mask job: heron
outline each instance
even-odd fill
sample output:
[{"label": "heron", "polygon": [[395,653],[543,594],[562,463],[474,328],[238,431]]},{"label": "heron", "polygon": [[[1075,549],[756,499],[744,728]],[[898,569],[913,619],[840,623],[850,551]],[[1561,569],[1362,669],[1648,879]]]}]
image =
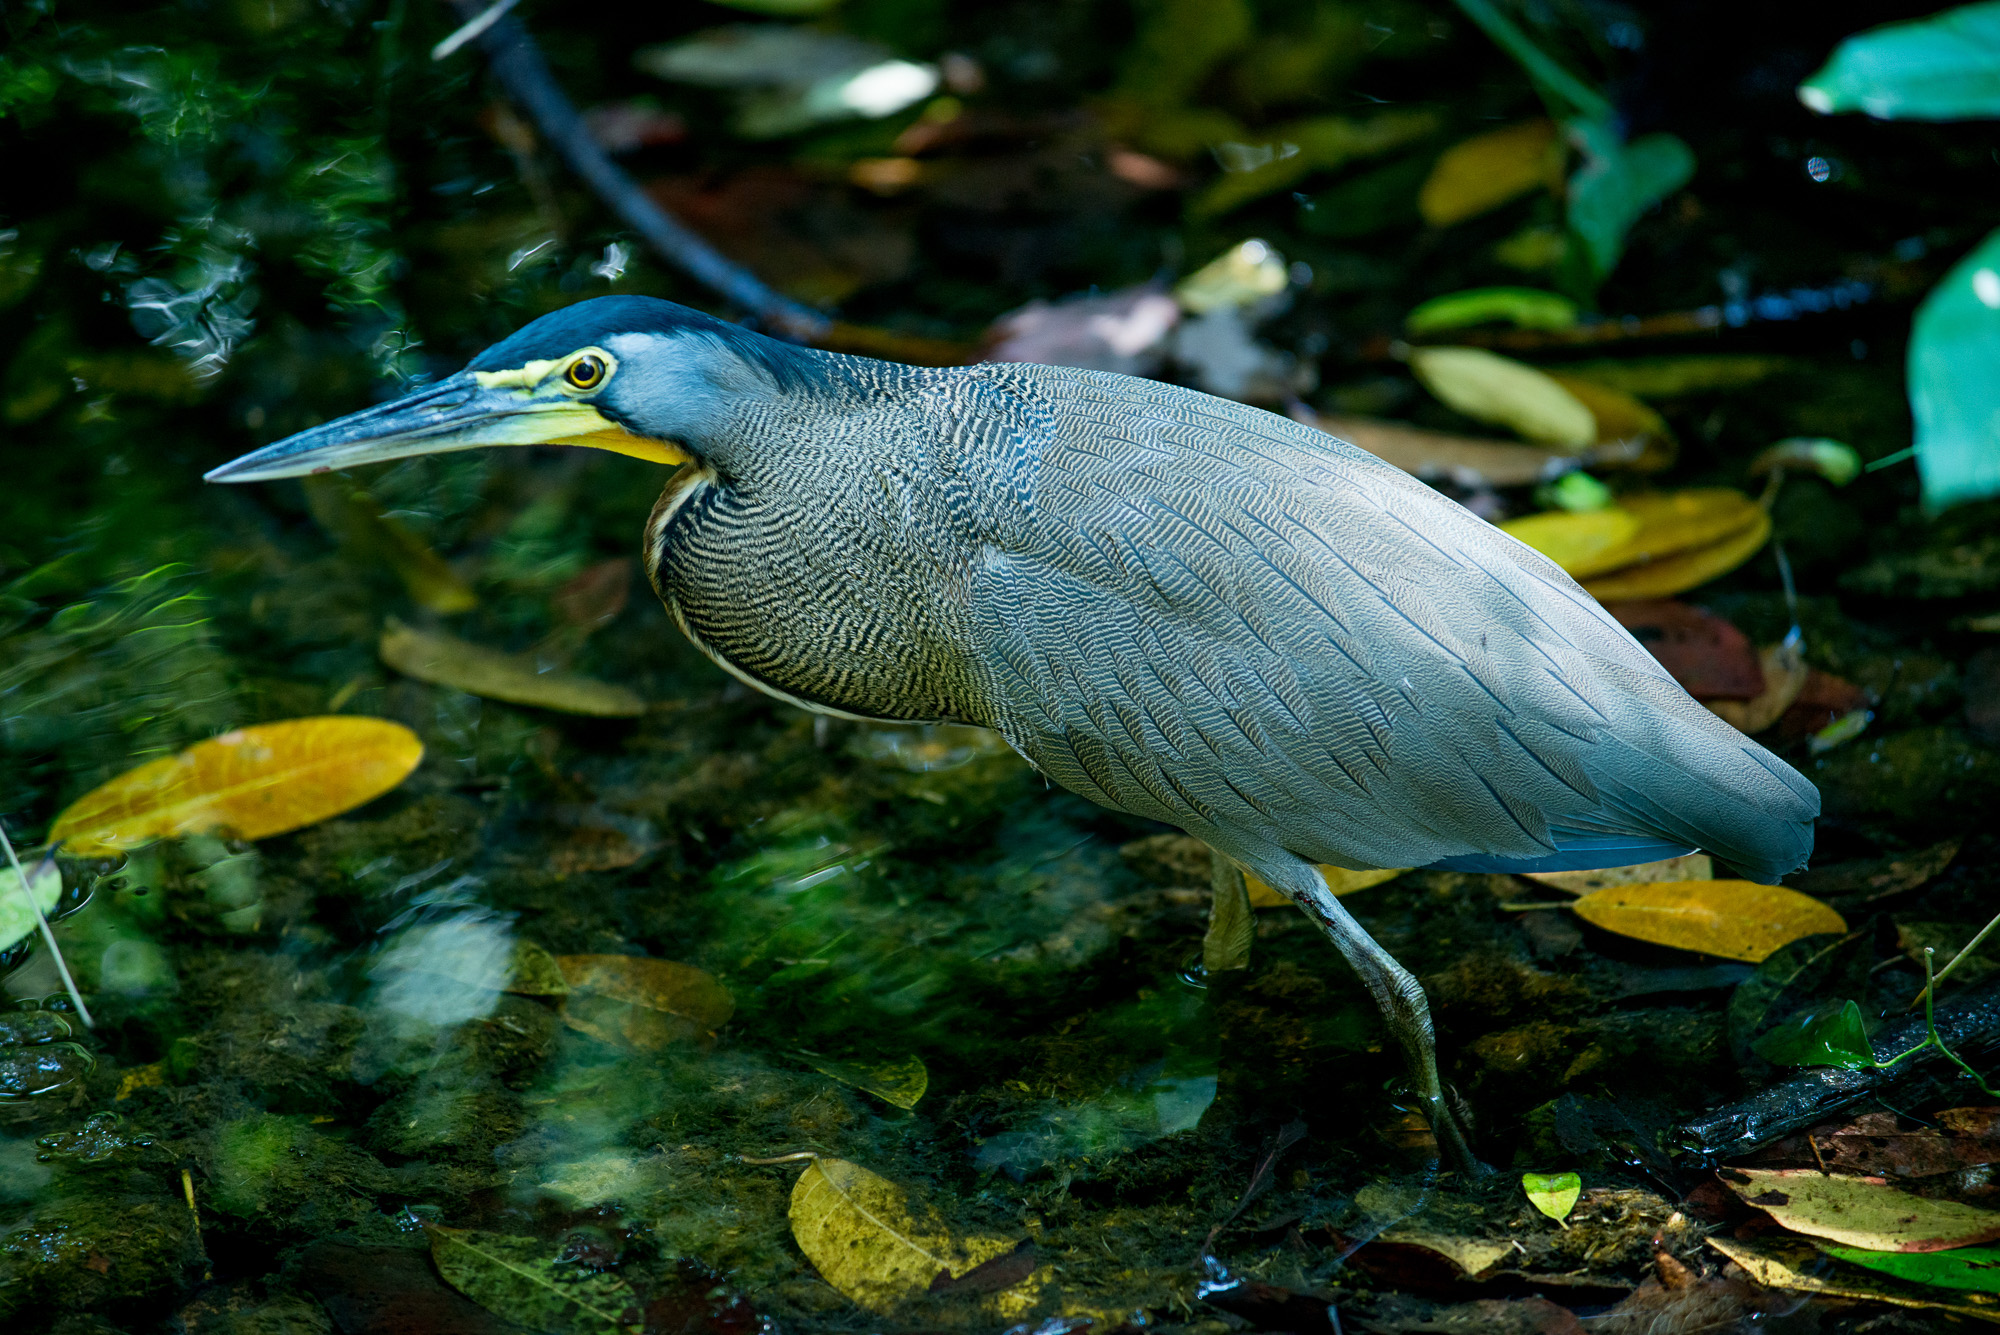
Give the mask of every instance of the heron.
[{"label": "heron", "polygon": [[1403,472],[1332,436],[1257,408],[1170,384],[1095,370],[1008,362],[925,369],[787,344],[663,299],[605,295],[542,316],[478,355],[460,373],[253,451],[206,474],[210,482],[252,482],[488,446],[583,445],[676,466],[642,531],[645,571],[679,629],[730,676],[794,706],[853,720],[964,723],[993,729],[1044,776],[1102,806],[1176,827],[1208,845],[1218,865],[1250,871],[1305,910],[1357,973],[1383,1014],[1444,1155],[1468,1169],[1476,1163],[1440,1077],[1424,989],[1331,893],[1317,865],[1518,873],[1615,867],[1706,850],[1747,878],[1771,884],[1807,861],[1820,797],[1797,771],[1694,701],[1631,635],[1553,562]]}]

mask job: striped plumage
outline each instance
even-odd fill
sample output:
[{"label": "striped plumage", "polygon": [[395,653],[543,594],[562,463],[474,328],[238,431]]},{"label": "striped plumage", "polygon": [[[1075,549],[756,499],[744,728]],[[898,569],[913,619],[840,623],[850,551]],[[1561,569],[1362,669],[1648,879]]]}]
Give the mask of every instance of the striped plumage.
[{"label": "striped plumage", "polygon": [[1439,1081],[1423,990],[1333,897],[1312,864],[1506,871],[1625,865],[1700,846],[1752,878],[1773,881],[1806,861],[1819,797],[1804,778],[1692,701],[1630,635],[1554,564],[1373,456],[1278,416],[1182,388],[1100,372],[1020,364],[925,370],[789,347],[664,301],[619,296],[584,302],[533,322],[442,383],[282,441],[211,472],[211,480],[249,481],[480,445],[554,442],[597,446],[686,466],[668,485],[644,535],[648,574],[682,629],[723,667],[760,688],[805,707],[869,719],[961,721],[993,727],[1052,779],[1104,805],[1180,826],[1216,849],[1218,898],[1242,899],[1236,863],[1253,870],[1317,920],[1382,1006],[1446,1153],[1472,1165]]},{"label": "striped plumage", "polygon": [[743,679],[809,707],[868,718],[961,721],[993,727],[1054,780],[1105,805],[1177,825],[1252,864],[1287,854],[1348,867],[1613,865],[1700,846],[1754,879],[1773,880],[1805,863],[1818,797],[1790,767],[1692,701],[1643,648],[1553,563],[1369,454],[1275,415],[1188,390],[1102,372],[1012,364],[928,370],[799,351],[819,364],[810,403],[788,396],[735,417],[668,490],[647,529],[647,562],[661,596],[693,640]]}]

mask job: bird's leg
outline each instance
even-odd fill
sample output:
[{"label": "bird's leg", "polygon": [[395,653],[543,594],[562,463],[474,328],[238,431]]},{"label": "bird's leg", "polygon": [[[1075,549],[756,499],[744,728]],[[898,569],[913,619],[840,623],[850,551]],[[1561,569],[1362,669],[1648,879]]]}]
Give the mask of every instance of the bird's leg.
[{"label": "bird's leg", "polygon": [[1247,967],[1254,933],[1254,915],[1243,873],[1234,860],[1210,849],[1212,902],[1208,926],[1203,945],[1202,969],[1207,976]]},{"label": "bird's leg", "polygon": [[1433,1026],[1425,993],[1418,981],[1383,948],[1334,897],[1317,869],[1301,861],[1286,858],[1285,865],[1263,862],[1254,868],[1316,920],[1371,993],[1391,1031],[1400,1044],[1430,1124],[1447,1161],[1456,1169],[1474,1176],[1489,1171],[1474,1158],[1449,1105],[1437,1070]]}]

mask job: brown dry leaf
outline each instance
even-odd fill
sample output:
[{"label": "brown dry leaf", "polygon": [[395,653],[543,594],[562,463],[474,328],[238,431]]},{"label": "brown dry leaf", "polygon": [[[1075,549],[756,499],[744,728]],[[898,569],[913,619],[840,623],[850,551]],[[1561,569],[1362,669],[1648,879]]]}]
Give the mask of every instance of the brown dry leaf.
[{"label": "brown dry leaf", "polygon": [[235,730],[125,773],[76,800],[57,818],[48,837],[76,856],[109,856],[159,839],[197,833],[219,833],[254,841],[320,822],[364,804],[396,787],[422,760],[423,745],[409,728],[385,720],[354,716],[325,716],[282,721]]},{"label": "brown dry leaf", "polygon": [[1694,853],[1679,857],[1621,867],[1588,870],[1524,874],[1526,879],[1576,895],[1584,895],[1594,891],[1616,886],[1665,882],[1705,881],[1714,879],[1712,858],[1707,853]]},{"label": "brown dry leaf", "polygon": [[1901,1131],[1896,1113],[1883,1112],[1864,1115],[1851,1124],[1823,1133],[1815,1130],[1806,1149],[1817,1152],[1814,1168],[1822,1162],[1830,1169],[1883,1177],[1926,1177],[2000,1161],[2000,1108],[1954,1109],[1936,1115],[1937,1126]]},{"label": "brown dry leaf", "polygon": [[1482,134],[1459,143],[1441,155],[1419,193],[1418,205],[1425,222],[1441,228],[1483,214],[1537,188],[1556,189],[1561,181],[1564,152],[1555,124],[1540,118]]},{"label": "brown dry leaf", "polygon": [[1407,360],[1417,379],[1441,402],[1470,418],[1507,427],[1527,439],[1549,445],[1580,449],[1598,440],[1596,420],[1588,406],[1544,371],[1480,348],[1437,346],[1413,348]]},{"label": "brown dry leaf", "polygon": [[988,1235],[955,1236],[933,1209],[911,1200],[903,1187],[846,1160],[821,1157],[810,1163],[793,1188],[788,1215],[793,1234],[802,1252],[831,1286],[863,1308],[884,1315],[908,1300],[931,1291],[935,1285],[964,1279],[973,1269],[1014,1252],[1017,1240]]},{"label": "brown dry leaf", "polygon": [[1795,889],[1821,897],[1859,895],[1864,904],[1920,887],[1936,877],[1950,865],[1961,845],[1959,839],[1950,839],[1907,855],[1850,861],[1802,872],[1793,878]]},{"label": "brown dry leaf", "polygon": [[413,629],[392,618],[387,622],[377,649],[383,662],[405,675],[491,699],[593,717],[635,717],[646,710],[645,700],[630,689],[576,674],[542,670],[532,657],[505,654],[443,633]]},{"label": "brown dry leaf", "polygon": [[1805,665],[1799,645],[1782,642],[1762,650],[1759,665],[1765,685],[1763,691],[1749,700],[1712,700],[1703,702],[1711,711],[1746,735],[1760,732],[1777,722],[1799,697],[1811,670]]},{"label": "brown dry leaf", "polygon": [[1717,542],[1645,564],[1629,566],[1602,577],[1583,581],[1585,589],[1601,602],[1667,597],[1695,588],[1737,568],[1760,550],[1771,534],[1770,515],[1758,507],[1747,526]]},{"label": "brown dry leaf", "polygon": [[1903,1252],[1930,1252],[2000,1240],[2000,1212],[1950,1200],[1918,1196],[1897,1189],[1880,1177],[1830,1174],[1813,1169],[1732,1169],[1727,1179],[1732,1190],[1747,1203],[1766,1211],[1781,1225],[1795,1232],[1869,1250]]},{"label": "brown dry leaf", "polygon": [[572,1028],[614,1045],[649,1052],[690,1040],[706,1040],[734,1014],[734,998],[716,978],[699,968],[671,961],[624,955],[574,955],[555,958],[562,979],[569,989],[562,1006],[562,1019]]},{"label": "brown dry leaf", "polygon": [[1835,910],[1796,891],[1739,880],[1693,880],[1612,887],[1587,894],[1570,907],[1586,921],[1607,931],[1658,944],[1757,964],[1785,944],[1808,935],[1846,932],[1846,923]]},{"label": "brown dry leaf", "polygon": [[1822,1252],[1799,1239],[1779,1236],[1742,1239],[1711,1236],[1706,1241],[1758,1283],[1770,1288],[1814,1293],[1951,1313],[1989,1322],[2000,1322],[2000,1296],[1935,1289],[1903,1283],[1856,1268],[1830,1269]]},{"label": "brown dry leaf", "polygon": [[[1332,893],[1339,897],[1388,882],[1403,874],[1408,868],[1355,871],[1323,864],[1318,867]],[[1281,907],[1292,903],[1284,895],[1252,874],[1245,872],[1245,881],[1249,891],[1250,903],[1253,908]]]},{"label": "brown dry leaf", "polygon": [[1690,604],[1661,599],[1608,604],[1606,608],[1690,694],[1700,700],[1749,700],[1764,692],[1765,679],[1748,638],[1729,621]]},{"label": "brown dry leaf", "polygon": [[1292,416],[1349,443],[1419,478],[1445,478],[1461,486],[1523,486],[1545,481],[1572,466],[1573,458],[1534,446],[1513,442],[1444,434],[1398,422],[1342,415],[1320,415],[1294,408]]}]

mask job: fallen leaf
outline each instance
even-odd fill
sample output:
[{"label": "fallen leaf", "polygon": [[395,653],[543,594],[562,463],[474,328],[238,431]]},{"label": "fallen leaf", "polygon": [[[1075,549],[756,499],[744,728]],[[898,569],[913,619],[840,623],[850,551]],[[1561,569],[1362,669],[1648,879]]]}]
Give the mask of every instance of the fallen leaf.
[{"label": "fallen leaf", "polygon": [[1844,933],[1847,925],[1837,912],[1816,900],[1792,890],[1740,880],[1700,880],[1611,887],[1584,896],[1571,906],[1578,916],[1603,929],[1648,942],[1756,964],[1787,943],[1815,933]]},{"label": "fallen leaf", "polygon": [[1405,319],[1405,331],[1413,337],[1492,322],[1504,322],[1518,327],[1550,330],[1570,328],[1576,324],[1578,312],[1575,303],[1555,293],[1525,287],[1488,287],[1444,294],[1419,304]]},{"label": "fallen leaf", "polygon": [[1523,1189],[1529,1201],[1539,1212],[1559,1223],[1564,1223],[1581,1194],[1581,1178],[1575,1171],[1552,1174],[1524,1173],[1521,1179]]},{"label": "fallen leaf", "polygon": [[1801,368],[1799,360],[1781,357],[1727,354],[1625,359],[1569,363],[1563,368],[1567,376],[1586,379],[1648,399],[1671,399],[1693,394],[1741,389],[1777,375]]},{"label": "fallen leaf", "polygon": [[1501,525],[1503,531],[1554,561],[1573,577],[1616,569],[1622,562],[1619,556],[1639,529],[1639,517],[1622,507],[1615,506],[1592,511],[1548,511],[1513,520]]},{"label": "fallen leaf", "polygon": [[1606,608],[1688,692],[1698,700],[1750,700],[1765,690],[1765,677],[1749,638],[1728,621],[1701,608],[1670,600],[1644,600],[1609,604]]},{"label": "fallen leaf", "polygon": [[1815,1128],[1808,1136],[1792,1136],[1766,1149],[1775,1162],[1793,1166],[1824,1165],[1829,1169],[1864,1175],[1888,1177],[1927,1177],[2000,1162],[2000,1108],[1952,1109],[1935,1115],[1936,1125],[1903,1131],[1894,1112],[1866,1113],[1847,1126]]},{"label": "fallen leaf", "polygon": [[1771,522],[1768,514],[1759,507],[1743,529],[1708,546],[1694,549],[1651,563],[1631,566],[1601,577],[1583,581],[1586,591],[1601,602],[1667,597],[1695,588],[1737,568],[1760,550],[1770,536]]},{"label": "fallen leaf", "polygon": [[1291,279],[1284,258],[1262,240],[1252,239],[1237,244],[1180,281],[1174,288],[1174,297],[1189,314],[1203,315],[1213,311],[1249,305],[1286,291]]},{"label": "fallen leaf", "polygon": [[977,1267],[1014,1251],[1016,1240],[987,1235],[955,1237],[932,1208],[912,1202],[904,1188],[851,1162],[822,1156],[810,1163],[793,1188],[788,1218],[800,1250],[832,1287],[871,1313],[886,1314],[910,1298],[929,1292],[939,1280],[961,1280]]},{"label": "fallen leaf", "polygon": [[899,1108],[913,1109],[928,1090],[928,1071],[921,1059],[914,1056],[897,1061],[870,1063],[844,1063],[802,1053],[800,1058],[814,1069],[834,1079],[870,1093]]},{"label": "fallen leaf", "polygon": [[1864,904],[1921,887],[1943,872],[1952,863],[1962,842],[1952,838],[1907,855],[1850,861],[1807,870],[1792,877],[1794,888],[1818,897],[1859,896]]},{"label": "fallen leaf", "polygon": [[283,721],[235,730],[125,773],[85,795],[62,812],[51,829],[50,841],[79,856],[111,856],[161,838],[200,833],[220,833],[247,840],[263,839],[325,820],[372,800],[398,785],[422,759],[423,746],[409,729],[385,720],[354,716],[324,716]]},{"label": "fallen leaf", "polygon": [[1822,438],[1793,437],[1780,440],[1754,457],[1748,469],[1750,476],[1764,476],[1776,469],[1813,473],[1835,486],[1845,486],[1862,472],[1862,460],[1853,448],[1838,441]]},{"label": "fallen leaf", "polygon": [[1959,956],[1978,933],[1978,927],[1961,923],[1905,919],[1896,920],[1897,948],[1921,969],[1926,949],[1934,950],[1934,968],[1941,973],[1947,965],[1957,961],[1944,985],[1977,985],[2000,971],[2000,942],[1990,937],[1973,953],[1960,961]]},{"label": "fallen leaf", "polygon": [[559,996],[567,994],[570,989],[564,978],[559,962],[549,951],[539,945],[517,937],[513,942],[509,978],[504,990],[522,995]]},{"label": "fallen leaf", "polygon": [[1917,1253],[1872,1250],[1826,1243],[1820,1248],[1826,1255],[1911,1282],[1934,1287],[2000,1294],[2000,1249],[1988,1247],[1968,1247]]},{"label": "fallen leaf", "polygon": [[566,1025],[613,1045],[644,1051],[657,1050],[676,1043],[708,1038],[734,1014],[734,998],[720,982],[703,970],[678,962],[627,955],[572,955],[555,958],[563,981],[569,989],[560,1011]]},{"label": "fallen leaf", "polygon": [[321,527],[347,550],[391,568],[403,583],[413,600],[432,611],[447,615],[470,611],[479,601],[471,587],[424,541],[383,510],[372,494],[340,473],[323,473],[302,479],[309,510]]},{"label": "fallen leaf", "polygon": [[1588,870],[1524,874],[1526,879],[1577,895],[1581,895],[1614,886],[1667,882],[1703,881],[1713,879],[1713,862],[1709,854],[1694,853],[1674,858],[1622,867]]},{"label": "fallen leaf", "polygon": [[1811,1169],[1767,1169],[1743,1168],[1729,1170],[1729,1186],[1744,1201],[1765,1211],[1784,1228],[1813,1237],[1874,1251],[1931,1252],[2000,1240],[2000,1212],[1945,1199],[1918,1196],[1892,1187],[1881,1177],[1834,1175]]},{"label": "fallen leaf", "polygon": [[1345,415],[1305,413],[1293,408],[1293,417],[1353,445],[1421,479],[1445,479],[1463,487],[1528,485],[1549,480],[1578,465],[1582,456],[1568,456],[1523,443],[1446,434],[1393,421]]},{"label": "fallen leaf", "polygon": [[[1777,727],[1780,738],[1791,740],[1819,734],[1839,721],[1859,712],[1865,715],[1869,697],[1860,687],[1832,674],[1809,667],[1805,682],[1791,704],[1780,717]],[[1826,750],[1830,744],[1817,746],[1816,750]]]},{"label": "fallen leaf", "polygon": [[587,567],[561,586],[551,598],[555,611],[567,623],[585,632],[593,631],[614,619],[627,604],[632,581],[632,562],[626,558],[615,558]]},{"label": "fallen leaf", "polygon": [[1597,440],[1596,419],[1586,405],[1545,372],[1483,349],[1439,346],[1414,348],[1409,352],[1409,365],[1420,382],[1441,402],[1470,418],[1508,427],[1527,439],[1551,445],[1580,448]]},{"label": "fallen leaf", "polygon": [[[1659,565],[1664,558],[1708,548],[1757,527],[1760,520],[1768,533],[1768,516],[1755,500],[1741,492],[1727,488],[1693,488],[1674,491],[1636,494],[1620,497],[1619,507],[1635,517],[1638,525],[1623,546],[1604,554],[1603,560],[1612,564],[1600,565],[1587,573],[1595,575],[1632,566]],[[1635,597],[1663,597],[1667,594],[1648,594]]]},{"label": "fallen leaf", "polygon": [[[1347,895],[1385,883],[1398,877],[1409,869],[1384,869],[1356,871],[1323,864],[1318,867],[1332,893],[1337,897]],[[1245,872],[1245,878],[1252,908],[1280,907],[1292,903],[1284,895],[1252,874]]]},{"label": "fallen leaf", "polygon": [[1159,369],[1164,357],[1166,340],[1182,317],[1182,306],[1158,285],[1145,285],[1107,294],[1073,297],[1054,303],[1038,300],[996,319],[988,334],[988,344],[983,360],[1067,366],[1145,376]]},{"label": "fallen leaf", "polygon": [[1821,1251],[1803,1240],[1784,1237],[1745,1239],[1710,1236],[1706,1243],[1745,1271],[1755,1281],[1768,1287],[1887,1303],[1903,1307],[1948,1312],[1990,1322],[2000,1321],[2000,1299],[1976,1293],[1949,1300],[1863,1272],[1829,1272]]},{"label": "fallen leaf", "polygon": [[532,657],[504,654],[440,632],[417,630],[390,618],[379,641],[379,655],[385,664],[411,677],[505,702],[594,717],[632,717],[645,713],[646,701],[630,689],[571,673],[542,670]]},{"label": "fallen leaf", "polygon": [[1768,647],[1761,652],[1758,662],[1765,688],[1748,700],[1727,699],[1703,701],[1708,709],[1746,735],[1761,732],[1778,721],[1797,699],[1809,678],[1810,670],[1805,664],[1798,644],[1788,640]]},{"label": "fallen leaf", "polygon": [[1380,1235],[1382,1241],[1418,1247],[1444,1257],[1453,1263],[1467,1278],[1475,1278],[1493,1267],[1514,1251],[1510,1242],[1475,1237],[1449,1235],[1419,1229],[1393,1228]]},{"label": "fallen leaf", "polygon": [[1586,406],[1595,421],[1594,443],[1599,446],[1623,445],[1630,456],[1625,466],[1645,472],[1657,472],[1671,465],[1678,456],[1679,443],[1662,416],[1630,393],[1581,377],[1551,372],[1551,378]]},{"label": "fallen leaf", "polygon": [[625,1335],[639,1328],[624,1321],[626,1311],[639,1305],[637,1293],[616,1275],[583,1271],[557,1262],[555,1246],[539,1239],[433,1226],[427,1228],[433,1260],[444,1280],[489,1311],[548,1335]]},{"label": "fallen leaf", "polygon": [[1534,120],[1481,134],[1453,146],[1440,156],[1419,192],[1418,205],[1425,222],[1441,228],[1486,213],[1538,188],[1553,189],[1560,184],[1564,152],[1555,124],[1547,120]]},{"label": "fallen leaf", "polygon": [[1214,148],[1226,171],[1189,201],[1188,212],[1195,219],[1213,219],[1270,194],[1293,187],[1315,172],[1332,170],[1357,159],[1377,157],[1431,136],[1442,123],[1435,111],[1394,108],[1365,117],[1318,116],[1279,125],[1260,133],[1261,143],[1224,142]]},{"label": "fallen leaf", "polygon": [[39,930],[39,921],[33,907],[39,907],[43,918],[53,912],[62,895],[63,885],[61,874],[51,859],[38,864],[24,863],[25,882],[10,866],[0,865],[0,952]]}]

